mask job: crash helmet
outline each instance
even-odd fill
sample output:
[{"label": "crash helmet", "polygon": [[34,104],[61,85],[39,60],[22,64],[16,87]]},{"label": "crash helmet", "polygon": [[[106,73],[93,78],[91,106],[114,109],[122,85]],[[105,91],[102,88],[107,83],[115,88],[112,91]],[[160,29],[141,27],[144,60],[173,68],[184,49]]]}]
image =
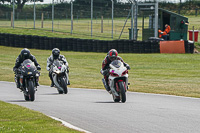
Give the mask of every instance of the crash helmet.
[{"label": "crash helmet", "polygon": [[60,50],[58,48],[54,48],[52,51],[53,59],[58,59],[58,58],[60,54]]},{"label": "crash helmet", "polygon": [[26,48],[24,48],[23,50],[22,48],[20,55],[23,60],[31,58],[30,57],[30,50]]},{"label": "crash helmet", "polygon": [[117,50],[113,49],[111,49],[108,53],[108,58],[112,61],[117,59],[118,54]]}]

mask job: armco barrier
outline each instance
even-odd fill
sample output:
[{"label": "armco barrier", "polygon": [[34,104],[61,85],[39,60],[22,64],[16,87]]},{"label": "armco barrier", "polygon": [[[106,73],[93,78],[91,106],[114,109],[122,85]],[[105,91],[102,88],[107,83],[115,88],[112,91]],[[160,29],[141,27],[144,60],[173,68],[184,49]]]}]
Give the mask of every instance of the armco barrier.
[{"label": "armco barrier", "polygon": [[[20,35],[10,34],[0,33],[0,45],[6,46],[19,47],[23,48],[25,47],[29,48],[42,49],[50,50],[57,47],[61,50],[65,51],[69,51],[90,52],[107,52],[111,49],[115,49],[120,53],[160,53],[160,48],[159,41],[149,40],[150,41],[145,41],[125,40],[114,40],[110,41],[100,40],[80,39],[74,38],[60,38],[50,37],[40,36]],[[187,53],[193,53],[194,49],[194,43],[193,43],[189,41],[184,41],[184,46],[186,54]]]}]

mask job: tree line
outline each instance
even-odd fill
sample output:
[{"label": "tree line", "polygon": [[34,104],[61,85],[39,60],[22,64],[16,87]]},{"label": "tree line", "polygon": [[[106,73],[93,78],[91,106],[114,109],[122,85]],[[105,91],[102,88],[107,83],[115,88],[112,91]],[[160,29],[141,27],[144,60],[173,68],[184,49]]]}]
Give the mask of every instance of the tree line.
[{"label": "tree line", "polygon": [[[159,2],[159,7],[161,8],[174,10],[172,9],[195,9],[200,8],[200,1],[198,0],[180,0],[180,2],[178,3],[174,3],[167,0],[165,1]],[[27,2],[34,2],[34,0],[4,0],[0,0],[0,10],[8,9],[5,6],[5,2],[10,3],[11,6],[13,2],[14,1],[15,5],[16,3],[17,9],[18,11],[22,11],[24,6]],[[103,7],[112,5],[111,4],[111,0],[93,0],[93,5],[96,6]],[[73,3],[77,5],[82,5],[89,6],[88,9],[90,6],[90,4],[91,0],[74,0]],[[113,0],[115,4],[115,5],[122,6],[127,4],[131,4],[133,0],[126,0],[124,4],[124,0]],[[70,5],[70,2],[65,1],[63,0],[59,0],[59,3],[57,4],[56,5],[60,7],[66,7],[66,5]],[[156,0],[146,0],[142,2],[153,2]],[[35,2],[39,1],[42,2],[45,0],[35,0]],[[47,8],[51,7],[51,5],[50,4]],[[141,0],[137,0],[139,1]]]}]

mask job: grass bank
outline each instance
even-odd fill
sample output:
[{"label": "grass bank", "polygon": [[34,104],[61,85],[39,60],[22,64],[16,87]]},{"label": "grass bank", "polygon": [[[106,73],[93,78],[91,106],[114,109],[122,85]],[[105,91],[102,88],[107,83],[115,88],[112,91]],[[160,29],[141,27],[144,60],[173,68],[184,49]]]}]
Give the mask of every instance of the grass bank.
[{"label": "grass bank", "polygon": [[[129,91],[165,94],[192,97],[200,97],[200,87],[199,89],[200,81],[200,72],[199,68],[200,56],[199,54],[122,54],[118,54],[130,65],[131,69],[129,72],[129,82],[131,83]],[[106,53],[78,52],[73,52],[61,51],[61,54],[65,55],[69,63],[70,71],[70,80],[71,84],[70,87],[104,89],[103,85],[101,81],[102,76],[100,73],[101,65],[102,61],[106,55]],[[16,57],[17,57],[21,50],[21,48],[16,48],[0,46],[0,68],[1,66],[0,75],[0,80],[14,82],[14,75],[12,69],[14,65]],[[31,49],[31,53],[36,57],[42,68],[41,73],[40,80],[40,84],[45,85],[50,85],[50,81],[48,76],[48,72],[46,69],[46,61],[48,56],[50,56],[51,52],[50,50],[41,50]]]},{"label": "grass bank", "polygon": [[0,132],[3,133],[17,133],[21,132],[26,133],[80,133],[80,132],[64,127],[61,122],[59,122],[50,118],[51,117],[46,116],[41,113],[16,105],[11,104],[0,101],[0,108],[1,106],[0,113]]}]

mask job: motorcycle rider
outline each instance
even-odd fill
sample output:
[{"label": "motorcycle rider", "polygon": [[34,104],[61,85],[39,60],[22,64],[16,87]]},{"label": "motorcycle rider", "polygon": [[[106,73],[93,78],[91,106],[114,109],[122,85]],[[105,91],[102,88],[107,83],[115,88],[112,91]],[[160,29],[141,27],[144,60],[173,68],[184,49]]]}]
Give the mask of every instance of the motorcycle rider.
[{"label": "motorcycle rider", "polygon": [[113,49],[111,49],[107,54],[107,55],[103,61],[102,64],[101,74],[104,75],[104,79],[106,83],[106,89],[109,93],[110,92],[110,88],[108,84],[109,69],[109,65],[112,61],[116,60],[120,60],[129,71],[130,69],[130,67],[127,63],[126,64],[120,56],[118,56],[118,54],[117,50]]},{"label": "motorcycle rider", "polygon": [[[34,63],[37,68],[37,70],[41,70],[41,68],[36,59],[35,56],[34,56],[31,54],[29,49],[25,48],[23,49],[22,49],[20,53],[16,59],[15,66],[13,68],[14,73],[15,71],[15,76],[17,88],[20,88],[20,82],[19,84],[20,74],[21,74],[19,69],[17,69],[21,66],[21,62],[22,64],[24,60],[29,59],[34,62]],[[36,85],[39,86],[38,80],[39,82],[39,77],[37,77],[36,81]]]},{"label": "motorcycle rider", "polygon": [[[47,59],[47,67],[46,68],[48,72],[49,70],[49,75],[51,82],[51,87],[55,86],[54,85],[53,79],[52,76],[52,72],[51,67],[53,63],[54,60],[57,59],[60,61],[62,61],[67,67],[67,74],[69,74],[69,70],[68,63],[64,55],[60,55],[60,50],[58,48],[54,48],[52,51],[52,53]],[[70,82],[68,82],[68,85],[70,85]]]}]

